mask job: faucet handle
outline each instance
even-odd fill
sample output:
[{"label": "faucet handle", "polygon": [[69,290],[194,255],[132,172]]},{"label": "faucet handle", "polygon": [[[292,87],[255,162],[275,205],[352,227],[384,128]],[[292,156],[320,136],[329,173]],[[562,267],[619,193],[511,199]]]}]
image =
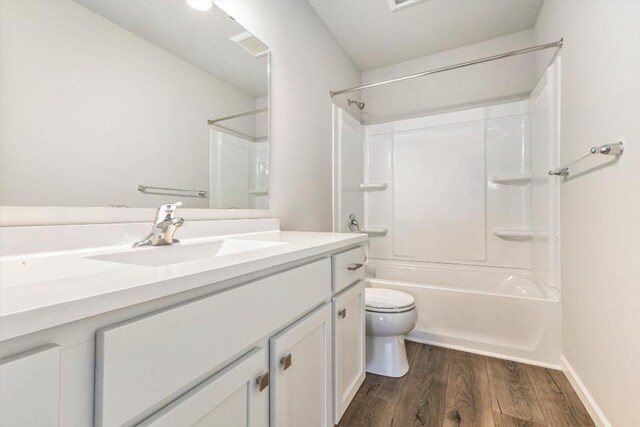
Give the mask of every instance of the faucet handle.
[{"label": "faucet handle", "polygon": [[183,202],[179,201],[178,202],[171,204],[162,205],[161,208],[165,208],[165,209],[174,211],[177,208],[181,206],[182,206]]},{"label": "faucet handle", "polygon": [[161,221],[167,219],[173,219],[175,211],[179,207],[184,203],[180,201],[172,204],[166,204],[162,205],[157,209],[156,214],[156,220]]}]

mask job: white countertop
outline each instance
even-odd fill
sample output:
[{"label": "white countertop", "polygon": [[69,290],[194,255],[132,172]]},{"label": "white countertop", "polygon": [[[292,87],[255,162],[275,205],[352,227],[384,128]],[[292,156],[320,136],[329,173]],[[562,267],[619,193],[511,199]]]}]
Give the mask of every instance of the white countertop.
[{"label": "white countertop", "polygon": [[[181,263],[158,266],[133,265],[88,258],[94,256],[130,250],[130,245],[121,245],[98,248],[69,250],[57,252],[6,256],[0,259],[0,341],[159,298],[279,266],[284,264],[338,250],[366,241],[367,237],[361,234],[268,231],[201,238],[184,239],[179,245],[187,245],[232,238],[237,239],[259,240],[284,243],[269,247],[215,257],[197,259]],[[162,251],[162,247],[140,249]]]}]

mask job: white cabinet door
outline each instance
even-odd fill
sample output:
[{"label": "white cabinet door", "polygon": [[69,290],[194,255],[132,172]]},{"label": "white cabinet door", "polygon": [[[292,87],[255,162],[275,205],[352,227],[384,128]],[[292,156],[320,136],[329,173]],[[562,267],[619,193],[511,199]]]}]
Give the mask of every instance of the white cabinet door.
[{"label": "white cabinet door", "polygon": [[57,427],[59,423],[60,391],[60,347],[56,345],[49,345],[0,360],[0,426],[23,427]]},{"label": "white cabinet door", "polygon": [[279,427],[325,427],[333,425],[331,415],[331,311],[330,304],[326,304],[274,337],[270,341],[270,359],[272,380],[271,391],[271,425]]},{"label": "white cabinet door", "polygon": [[[268,364],[266,350],[260,348],[256,348],[229,366],[213,376],[149,418],[142,422],[139,426],[168,427],[267,427],[269,420],[268,413],[269,409],[268,374]],[[260,382],[260,377],[265,380]]]},{"label": "white cabinet door", "polygon": [[337,425],[365,378],[365,315],[364,282],[360,282],[333,298],[333,352],[334,422]]}]

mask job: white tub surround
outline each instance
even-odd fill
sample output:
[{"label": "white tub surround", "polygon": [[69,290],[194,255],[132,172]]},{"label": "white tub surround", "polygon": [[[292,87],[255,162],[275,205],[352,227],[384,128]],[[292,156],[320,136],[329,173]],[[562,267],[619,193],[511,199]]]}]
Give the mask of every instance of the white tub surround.
[{"label": "white tub surround", "polygon": [[[175,425],[177,420],[190,425],[204,419],[216,425],[236,425],[245,413],[247,426],[316,424],[327,427],[338,422],[364,378],[364,265],[363,234],[280,232],[278,219],[243,220],[188,222],[177,232],[180,242],[165,247],[130,248],[148,232],[149,224],[127,224],[9,228],[1,228],[0,368],[5,379],[0,397],[0,406],[16,409],[0,413],[0,423],[15,426],[46,425],[82,426],[91,425]],[[45,371],[50,364],[59,365],[59,372],[43,377],[31,373]],[[19,383],[29,393],[12,393]]]},{"label": "white tub surround", "polygon": [[[364,215],[358,219],[365,229],[386,229],[386,234],[371,236],[369,257],[373,259],[445,263],[534,270],[548,286],[559,288],[556,257],[558,241],[556,189],[557,181],[547,175],[548,165],[555,164],[557,147],[547,135],[552,132],[547,110],[553,96],[553,87],[546,77],[532,95],[533,99],[361,127],[364,143],[364,182],[387,182],[385,190],[360,192],[352,197],[362,204]],[[352,194],[344,192],[344,199]]]},{"label": "white tub surround", "polygon": [[224,239],[228,242],[250,241],[267,243],[267,248],[255,243],[257,249],[172,264],[156,265],[139,265],[108,261],[110,255],[132,251],[161,253],[176,250],[177,246],[131,249],[131,244],[140,239],[148,232],[149,224],[126,224],[1,228],[2,256],[0,263],[0,278],[2,297],[0,304],[0,341],[151,300],[217,283],[223,288],[226,280],[242,277],[265,270],[269,271],[306,258],[317,257],[332,251],[361,243],[367,238],[363,235],[307,232],[279,232],[279,221],[272,219],[240,220],[187,222],[175,235],[182,241],[177,245],[182,249]]}]

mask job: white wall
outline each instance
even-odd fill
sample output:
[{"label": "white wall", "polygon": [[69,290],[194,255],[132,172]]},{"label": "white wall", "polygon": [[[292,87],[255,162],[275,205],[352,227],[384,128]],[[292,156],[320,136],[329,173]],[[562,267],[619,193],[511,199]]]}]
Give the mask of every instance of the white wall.
[{"label": "white wall", "polygon": [[608,157],[593,159],[571,169],[573,177],[562,183],[562,310],[565,357],[610,423],[615,426],[637,425],[640,414],[640,290],[640,2],[611,0],[593,1],[569,1],[547,0],[544,4],[535,29],[538,40],[545,41],[563,36],[565,41],[561,56],[561,159],[566,161],[585,153],[590,146],[624,140],[627,150],[618,162],[595,167],[608,161]]},{"label": "white wall", "polygon": [[[367,104],[362,116],[363,123],[376,123],[398,118],[417,117],[430,113],[454,110],[479,105],[495,104],[507,100],[526,99],[540,77],[531,65],[535,59],[540,57],[551,58],[551,51],[545,51],[541,53],[525,55],[428,76],[367,90],[362,92],[362,99]],[[534,40],[533,31],[524,31],[506,36],[381,68],[365,71],[362,75],[362,83],[366,84],[404,76],[428,70],[531,46]]]},{"label": "white wall", "polygon": [[[1,1],[1,38],[2,64],[0,70],[1,112],[0,143],[0,204],[19,206],[105,206],[109,204],[124,204],[136,207],[153,207],[180,197],[144,194],[136,190],[137,184],[166,187],[209,190],[209,128],[206,119],[253,109],[255,104],[253,97],[199,69],[72,1],[22,0]],[[209,201],[204,198],[181,197],[186,207],[209,207]],[[256,122],[252,118],[250,130],[253,134]]]},{"label": "white wall", "polygon": [[240,1],[222,0],[215,2],[240,23],[251,31],[271,49],[271,151],[269,204],[273,215],[280,218],[283,229],[331,231],[332,227],[332,102],[328,91],[360,84],[360,73],[355,66],[306,1],[302,0]]}]

